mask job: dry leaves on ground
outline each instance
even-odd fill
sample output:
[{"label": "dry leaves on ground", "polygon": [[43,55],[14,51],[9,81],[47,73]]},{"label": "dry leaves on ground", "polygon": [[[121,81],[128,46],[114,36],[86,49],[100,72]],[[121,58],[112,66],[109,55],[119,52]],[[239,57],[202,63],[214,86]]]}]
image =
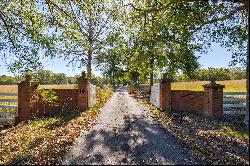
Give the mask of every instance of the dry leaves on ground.
[{"label": "dry leaves on ground", "polygon": [[71,114],[64,115],[48,118],[43,118],[26,121],[21,123],[16,126],[1,131],[0,136],[0,164],[47,164],[57,164],[60,159],[64,154],[69,147],[79,135],[81,131],[85,131],[90,129],[96,121],[97,116],[100,111],[100,109],[112,95],[112,89],[107,88],[97,90],[97,101],[95,105],[86,111],[81,113],[79,112],[74,112]]},{"label": "dry leaves on ground", "polygon": [[[249,165],[249,134],[246,129],[242,129],[244,125],[240,123],[242,122],[241,117],[227,118],[223,120],[216,120],[209,118],[201,117],[198,115],[189,113],[181,112],[172,112],[174,111],[165,112],[161,111],[154,107],[149,104],[149,97],[141,97],[140,93],[134,93],[133,96],[142,104],[147,107],[149,111],[147,115],[154,118],[160,122],[166,128],[179,140],[190,153],[197,157],[205,164],[210,164],[215,165],[219,164],[228,165]],[[244,135],[240,135],[241,129]]]}]

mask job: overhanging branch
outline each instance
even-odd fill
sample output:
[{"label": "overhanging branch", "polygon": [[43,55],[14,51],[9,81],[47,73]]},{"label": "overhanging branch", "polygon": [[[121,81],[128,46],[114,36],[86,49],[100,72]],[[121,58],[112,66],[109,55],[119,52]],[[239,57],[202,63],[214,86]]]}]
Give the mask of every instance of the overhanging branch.
[{"label": "overhanging branch", "polygon": [[7,31],[8,35],[8,37],[13,46],[15,47],[14,41],[12,40],[10,31],[9,30],[8,25],[5,19],[4,20],[4,15],[0,10],[0,17],[3,22],[4,26]]},{"label": "overhanging branch", "polygon": [[244,10],[248,7],[245,5],[241,5],[243,6],[240,6],[236,8],[235,9],[230,11],[228,14],[221,17],[215,18],[211,20],[209,20],[205,22],[199,27],[194,31],[196,31],[200,30],[203,26],[210,24],[212,24],[216,22],[220,22],[224,21],[228,19],[238,12],[242,10]]}]

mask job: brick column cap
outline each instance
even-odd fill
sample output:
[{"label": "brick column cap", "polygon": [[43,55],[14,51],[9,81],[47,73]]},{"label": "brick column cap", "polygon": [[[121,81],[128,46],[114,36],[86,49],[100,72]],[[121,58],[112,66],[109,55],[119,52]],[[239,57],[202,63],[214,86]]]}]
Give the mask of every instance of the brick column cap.
[{"label": "brick column cap", "polygon": [[82,81],[87,81],[88,79],[89,78],[82,77],[78,77],[77,79],[78,83]]},{"label": "brick column cap", "polygon": [[38,82],[32,81],[20,81],[22,82],[16,84],[20,85],[18,84],[26,84],[30,83],[35,84],[40,84]]},{"label": "brick column cap", "polygon": [[222,88],[220,89],[225,88],[225,85],[223,85],[214,83],[210,84],[212,83],[203,85],[204,88],[213,88],[215,89]]},{"label": "brick column cap", "polygon": [[171,83],[173,81],[170,79],[164,79],[166,80],[161,80],[160,83]]}]

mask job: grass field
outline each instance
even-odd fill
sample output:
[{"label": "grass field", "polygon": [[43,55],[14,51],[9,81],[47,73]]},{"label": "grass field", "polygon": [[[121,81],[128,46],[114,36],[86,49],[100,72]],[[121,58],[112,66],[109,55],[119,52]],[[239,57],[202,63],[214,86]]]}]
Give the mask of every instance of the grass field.
[{"label": "grass field", "polygon": [[[39,85],[39,88],[43,88],[52,89],[50,88],[59,89],[75,89],[77,85],[78,84],[53,84],[49,85]],[[18,86],[16,85],[0,85],[0,93],[4,92],[7,93],[17,93],[18,89]]]},{"label": "grass field", "polygon": [[[202,85],[207,84],[210,82],[208,81],[196,81],[194,82],[176,82],[172,83],[172,90],[186,90],[203,91],[204,89]],[[243,80],[234,80],[220,81],[216,81],[216,83],[220,84],[225,85],[224,91],[227,92],[231,92],[235,91],[240,92],[246,92],[246,81],[245,79]],[[66,84],[62,85],[54,84],[52,85],[39,85],[39,88],[46,88],[51,89],[49,88],[60,89],[72,89],[76,88],[77,85],[75,84]],[[3,92],[17,92],[17,85],[0,85],[0,93]]]},{"label": "grass field", "polygon": [[[210,82],[208,81],[197,81],[193,82],[175,82],[171,84],[172,90],[190,90],[199,91],[203,91],[204,89],[202,85],[207,84]],[[220,81],[216,81],[217,84],[220,84],[225,85],[224,91],[227,92],[246,92],[246,81],[245,79],[243,80],[234,80]]]}]

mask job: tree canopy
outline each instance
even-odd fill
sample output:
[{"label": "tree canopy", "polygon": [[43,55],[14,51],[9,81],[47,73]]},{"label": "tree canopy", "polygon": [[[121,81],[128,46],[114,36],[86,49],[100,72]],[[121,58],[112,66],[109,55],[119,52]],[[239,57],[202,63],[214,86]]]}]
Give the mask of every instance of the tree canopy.
[{"label": "tree canopy", "polygon": [[[103,72],[109,75],[115,72],[122,77],[131,75],[134,72],[139,72],[140,79],[144,79],[156,77],[161,77],[162,73],[166,71],[171,75],[173,75],[180,70],[186,74],[191,76],[194,71],[200,67],[194,52],[198,51],[203,52],[207,51],[212,42],[216,42],[227,48],[233,52],[232,65],[239,63],[246,66],[247,53],[248,31],[248,1],[244,0],[211,1],[201,0],[194,1],[166,0],[146,0],[136,1],[132,0],[128,1],[121,0],[117,1],[108,1],[104,0],[92,1],[84,1],[78,0],[72,1],[62,0],[58,1],[50,0],[44,0],[14,1],[4,0],[0,7],[0,49],[2,57],[6,62],[12,72],[18,71],[23,73],[39,69],[42,65],[40,61],[44,56],[52,58],[57,57],[63,58],[74,66],[80,66],[87,69],[87,75],[91,78],[91,72],[93,67],[102,67]],[[116,62],[112,62],[111,57],[116,58]],[[7,54],[13,56],[8,59]]]}]

